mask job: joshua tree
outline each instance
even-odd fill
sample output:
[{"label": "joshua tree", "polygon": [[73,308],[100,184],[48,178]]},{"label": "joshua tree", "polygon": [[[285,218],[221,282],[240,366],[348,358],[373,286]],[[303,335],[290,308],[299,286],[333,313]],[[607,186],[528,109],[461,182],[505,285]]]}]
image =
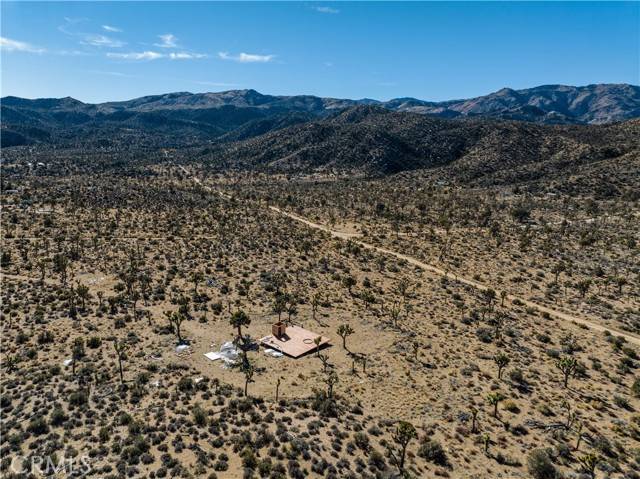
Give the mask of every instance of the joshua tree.
[{"label": "joshua tree", "polygon": [[501,344],[503,343],[503,331],[505,323],[508,318],[507,314],[501,311],[497,311],[493,319],[494,327],[494,334],[496,341],[496,343]]},{"label": "joshua tree", "polygon": [[493,302],[495,301],[496,297],[496,293],[494,289],[490,288],[483,291],[482,295],[486,303],[489,310],[493,309],[492,308]]},{"label": "joshua tree", "polygon": [[178,339],[178,343],[181,344],[183,343],[183,339],[181,335],[181,323],[185,320],[185,316],[179,312],[175,312],[165,311],[164,314],[167,318]]},{"label": "joshua tree", "polygon": [[91,295],[87,286],[82,284],[78,284],[76,288],[76,293],[80,299],[81,301],[81,307],[84,312],[85,309],[86,301],[90,299]]},{"label": "joshua tree", "polygon": [[582,422],[579,422],[577,425],[576,429],[577,439],[575,448],[576,452],[579,448],[582,438],[582,430],[583,426]]},{"label": "joshua tree", "polygon": [[275,400],[277,404],[279,397],[279,390],[281,382],[282,377],[278,377],[276,383],[276,385]]},{"label": "joshua tree", "polygon": [[505,399],[504,395],[502,393],[498,392],[492,392],[487,395],[487,399],[488,403],[494,407],[494,417],[498,418],[498,406],[501,401]]},{"label": "joshua tree", "polygon": [[317,336],[313,341],[316,347],[316,353],[317,357],[320,357],[320,344],[322,340],[322,338],[321,336]]},{"label": "joshua tree", "polygon": [[563,262],[559,262],[553,267],[552,272],[554,273],[555,277],[554,281],[556,284],[558,283],[559,275],[566,270],[566,266]]},{"label": "joshua tree", "polygon": [[139,277],[140,288],[144,302],[145,306],[147,306],[147,301],[149,294],[151,282],[151,279],[149,275],[145,273],[144,273]]},{"label": "joshua tree", "polygon": [[280,322],[282,313],[287,309],[286,301],[286,297],[282,294],[278,294],[275,299],[273,305],[273,310],[277,315],[278,313],[278,322]]},{"label": "joshua tree", "polygon": [[400,421],[397,426],[395,431],[392,436],[393,440],[399,447],[399,451],[397,451],[399,457],[396,457],[396,453],[389,447],[389,452],[394,463],[398,466],[400,474],[404,475],[404,466],[407,448],[412,439],[417,438],[417,433],[415,428],[411,423],[404,421]]},{"label": "joshua tree", "polygon": [[119,374],[121,383],[122,384],[124,383],[123,372],[123,367],[122,362],[126,359],[126,355],[127,345],[124,341],[116,338],[113,342],[118,361]]},{"label": "joshua tree", "polygon": [[198,296],[198,292],[197,287],[198,289],[198,284],[204,280],[204,275],[201,271],[197,271],[192,273],[191,279],[193,283],[194,289],[194,296]]},{"label": "joshua tree", "polygon": [[178,313],[182,315],[185,319],[190,317],[190,299],[186,296],[182,295],[178,298],[177,302],[179,306],[178,311]]},{"label": "joshua tree", "polygon": [[375,301],[375,297],[373,293],[369,290],[361,291],[360,298],[363,300],[365,307],[366,310],[369,310],[370,305],[374,303]]},{"label": "joshua tree", "polygon": [[320,305],[322,302],[322,297],[321,293],[317,292],[315,293],[314,293],[311,300],[312,312],[312,316],[315,321],[316,319],[316,315]]},{"label": "joshua tree", "polygon": [[412,348],[413,352],[414,360],[415,361],[417,362],[419,358],[420,344],[418,341],[414,341],[412,344]]},{"label": "joshua tree", "polygon": [[583,471],[587,474],[593,479],[595,478],[595,470],[597,466],[600,462],[600,458],[598,455],[591,453],[585,455],[578,458],[578,462],[579,462]]},{"label": "joshua tree", "polygon": [[345,276],[342,281],[343,285],[347,288],[350,295],[352,295],[352,289],[357,283],[355,279],[351,276]]},{"label": "joshua tree", "polygon": [[242,310],[238,310],[231,315],[230,322],[231,326],[237,328],[237,340],[239,343],[242,339],[242,329],[241,331],[242,326],[248,326],[251,322],[251,320],[247,314]]},{"label": "joshua tree", "polygon": [[472,421],[472,427],[471,432],[476,434],[477,430],[477,417],[479,412],[477,408],[475,406],[471,406],[470,411],[471,411]]},{"label": "joshua tree", "polygon": [[509,364],[510,360],[508,356],[504,353],[499,353],[494,356],[494,361],[496,362],[498,369],[498,379],[500,380],[502,376],[503,369]]},{"label": "joshua tree", "polygon": [[618,293],[621,294],[622,294],[622,289],[627,283],[628,285],[628,281],[625,277],[619,276],[615,278],[615,283],[617,284],[618,288]]},{"label": "joshua tree", "polygon": [[8,373],[14,372],[19,361],[17,356],[15,355],[7,355],[5,359],[4,364],[6,369]]},{"label": "joshua tree", "polygon": [[366,373],[367,357],[365,354],[360,354],[359,356],[359,360],[361,364],[363,369],[363,373],[367,374]]},{"label": "joshua tree", "polygon": [[38,261],[38,267],[40,270],[40,274],[41,274],[40,278],[40,282],[43,283],[45,278],[47,266],[47,261],[48,260],[45,259]]},{"label": "joshua tree", "polygon": [[134,318],[135,318],[137,314],[137,310],[136,309],[137,303],[140,299],[140,293],[135,289],[131,292],[129,300],[130,299],[132,303],[132,309]]},{"label": "joshua tree", "polygon": [[581,297],[584,298],[586,294],[590,288],[591,284],[591,280],[587,279],[580,281],[575,284],[576,289],[580,292]]},{"label": "joshua tree", "polygon": [[349,324],[343,324],[339,326],[337,330],[337,334],[341,337],[342,337],[343,343],[343,347],[346,351],[347,350],[346,343],[346,338],[350,335],[354,333],[354,331]]},{"label": "joshua tree", "polygon": [[295,296],[291,296],[288,298],[288,302],[286,306],[287,318],[287,324],[291,324],[292,322],[292,317],[297,315],[298,312],[297,307],[297,299]]},{"label": "joshua tree", "polygon": [[241,369],[245,377],[244,396],[248,398],[248,384],[251,382],[255,382],[253,378],[255,371],[255,367],[249,362],[248,358],[245,352],[245,357],[243,361],[242,367]]},{"label": "joshua tree", "polygon": [[565,388],[569,387],[568,386],[568,382],[570,377],[576,373],[578,366],[578,361],[574,358],[569,356],[565,356],[555,361],[556,367],[562,371],[563,375],[563,383]]},{"label": "joshua tree", "polygon": [[484,448],[484,454],[487,455],[489,454],[489,447],[491,442],[490,437],[491,436],[487,433],[485,433],[482,437]]},{"label": "joshua tree", "polygon": [[101,309],[102,309],[103,300],[104,298],[104,294],[102,291],[98,291],[96,294],[98,298],[99,302],[99,304],[98,308]]},{"label": "joshua tree", "polygon": [[85,354],[84,342],[82,338],[79,337],[74,340],[72,347],[72,372],[75,377],[76,371],[76,362],[83,358]]},{"label": "joshua tree", "polygon": [[402,278],[398,283],[396,286],[396,290],[401,297],[402,297],[403,303],[403,304],[406,303],[406,299],[410,288],[411,288],[411,283],[406,278]]},{"label": "joshua tree", "polygon": [[67,277],[67,273],[69,266],[69,261],[66,255],[62,253],[59,253],[54,256],[53,261],[53,265],[55,273],[56,271],[60,275],[61,283],[66,286]]},{"label": "joshua tree", "polygon": [[332,371],[328,374],[327,374],[323,381],[324,381],[327,386],[327,394],[326,394],[328,399],[332,399],[333,397],[333,390],[335,385],[339,380],[337,373],[334,371]]},{"label": "joshua tree", "polygon": [[328,360],[328,355],[318,353],[318,357],[320,360],[322,364],[323,368],[323,371],[325,374],[329,365]]},{"label": "joshua tree", "polygon": [[572,426],[575,421],[577,416],[575,412],[572,411],[571,405],[568,401],[564,400],[561,406],[567,410],[567,417],[566,421],[565,426],[567,430],[571,430]]},{"label": "joshua tree", "polygon": [[389,310],[389,313],[392,319],[394,327],[397,327],[400,314],[400,308],[398,303],[396,302],[395,301]]},{"label": "joshua tree", "polygon": [[504,290],[502,290],[500,294],[501,300],[501,307],[504,307],[504,303],[508,295],[508,293]]}]

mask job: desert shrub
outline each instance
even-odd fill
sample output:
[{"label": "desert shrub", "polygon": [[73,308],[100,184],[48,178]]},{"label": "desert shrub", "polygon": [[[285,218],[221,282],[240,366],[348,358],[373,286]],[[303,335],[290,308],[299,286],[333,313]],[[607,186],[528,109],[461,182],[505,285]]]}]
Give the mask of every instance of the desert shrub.
[{"label": "desert shrub", "polygon": [[547,416],[553,416],[554,414],[553,410],[545,403],[541,403],[537,408],[537,409],[542,415]]},{"label": "desert shrub", "polygon": [[75,406],[80,406],[88,403],[88,396],[86,392],[87,391],[81,390],[80,390],[72,392],[69,396],[69,404]]},{"label": "desert shrub", "polygon": [[198,404],[197,404],[193,407],[192,411],[194,422],[199,426],[206,426],[207,422],[207,414],[205,410]]},{"label": "desert shrub", "polygon": [[245,447],[241,453],[240,456],[242,460],[243,467],[250,469],[255,469],[258,463],[255,455],[253,451],[249,447]]},{"label": "desert shrub", "polygon": [[101,339],[96,336],[92,336],[94,337],[89,338],[87,342],[87,346],[90,348],[95,349],[100,347],[102,343]]},{"label": "desert shrub", "polygon": [[58,406],[59,407],[55,407],[51,413],[50,420],[51,425],[55,426],[59,426],[61,425],[68,419],[62,408]]},{"label": "desert shrub", "polygon": [[50,331],[42,331],[38,336],[37,341],[40,345],[52,343],[54,340],[54,336],[52,332]]},{"label": "desert shrub", "polygon": [[547,450],[543,449],[536,449],[530,453],[527,459],[528,473],[535,479],[555,479],[557,476],[557,471],[553,463]]},{"label": "desert shrub", "polygon": [[368,463],[379,470],[384,470],[386,465],[384,456],[378,451],[374,449],[369,455],[368,459]]},{"label": "desert shrub", "polygon": [[508,373],[509,379],[515,383],[519,384],[523,384],[525,382],[524,375],[523,371],[519,368],[515,368]]},{"label": "desert shrub", "polygon": [[190,377],[184,376],[178,381],[177,387],[179,390],[184,392],[193,390],[194,385],[193,381]]},{"label": "desert shrub", "polygon": [[597,435],[593,441],[593,447],[602,454],[609,457],[615,457],[615,453],[611,443],[606,437],[602,435]]},{"label": "desert shrub", "polygon": [[100,428],[98,435],[100,442],[105,443],[109,440],[110,436],[110,428],[105,426]]},{"label": "desert shrub", "polygon": [[613,399],[614,403],[619,407],[625,409],[630,409],[630,405],[629,401],[626,397],[618,395],[615,395]]},{"label": "desert shrub", "polygon": [[536,335],[536,339],[541,342],[546,344],[550,343],[551,339],[547,334],[541,333],[537,333]]},{"label": "desert shrub", "polygon": [[27,427],[27,431],[32,434],[36,435],[40,435],[45,434],[49,431],[49,427],[43,417],[37,417],[32,419]]},{"label": "desert shrub", "polygon": [[422,444],[418,450],[418,455],[428,461],[443,466],[447,464],[447,459],[446,454],[442,446],[438,441],[431,439]]},{"label": "desert shrub", "polygon": [[356,446],[364,451],[368,451],[370,446],[370,443],[369,438],[366,433],[362,432],[358,432],[354,434],[354,439]]},{"label": "desert shrub", "polygon": [[491,343],[493,339],[492,330],[488,328],[482,327],[481,327],[476,330],[476,333],[475,333],[479,340],[485,343]]},{"label": "desert shrub", "polygon": [[632,385],[631,390],[632,394],[636,397],[640,397],[640,378],[635,378],[635,379]]}]

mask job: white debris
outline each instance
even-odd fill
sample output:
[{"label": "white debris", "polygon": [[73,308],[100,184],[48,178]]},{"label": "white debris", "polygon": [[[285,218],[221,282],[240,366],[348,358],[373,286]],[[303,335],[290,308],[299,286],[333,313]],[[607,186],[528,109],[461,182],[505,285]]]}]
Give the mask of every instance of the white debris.
[{"label": "white debris", "polygon": [[176,353],[180,353],[185,351],[189,349],[189,346],[185,344],[179,344],[175,349]]},{"label": "white debris", "polygon": [[269,356],[276,358],[282,357],[283,355],[283,353],[274,349],[268,348],[264,350],[264,353]]},{"label": "white debris", "polygon": [[215,352],[215,351],[204,353],[205,357],[210,360],[215,361],[220,359],[223,360],[225,366],[230,366],[235,364],[239,356],[239,352],[236,346],[230,341],[223,343],[219,352]]},{"label": "white debris", "polygon": [[66,367],[67,367],[73,364],[73,359],[66,359],[63,361],[63,365]]}]

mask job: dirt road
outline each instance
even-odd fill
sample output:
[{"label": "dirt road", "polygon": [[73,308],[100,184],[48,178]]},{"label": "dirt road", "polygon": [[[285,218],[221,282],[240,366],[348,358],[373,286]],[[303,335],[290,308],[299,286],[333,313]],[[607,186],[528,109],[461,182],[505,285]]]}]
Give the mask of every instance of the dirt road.
[{"label": "dirt road", "polygon": [[[271,205],[265,205],[270,210],[306,225],[311,228],[323,231],[336,238],[350,241],[364,248],[404,260],[413,265],[439,276],[449,277],[459,282],[481,290],[490,289],[488,285],[457,275],[455,277],[446,271],[433,265],[419,260],[413,257],[357,239],[360,234],[335,231],[324,225],[313,222],[305,218]],[[607,327],[584,318],[564,313],[536,303],[521,297],[509,294],[506,299],[510,301],[517,299],[523,304],[561,320],[572,322],[602,333],[607,332],[624,338],[631,343],[640,346],[640,337],[632,333],[620,331],[616,329]],[[192,178],[194,182],[208,190],[217,193],[224,199],[232,199],[229,195],[215,190],[208,186],[202,184],[200,180],[194,176],[181,165],[177,165],[181,170]]]}]

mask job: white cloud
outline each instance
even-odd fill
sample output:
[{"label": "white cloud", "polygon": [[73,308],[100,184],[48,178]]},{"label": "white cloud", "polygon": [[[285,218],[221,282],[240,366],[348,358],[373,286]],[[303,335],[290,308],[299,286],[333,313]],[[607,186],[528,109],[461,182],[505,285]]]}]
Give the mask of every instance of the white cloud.
[{"label": "white cloud", "polygon": [[13,52],[41,53],[42,53],[46,50],[32,45],[26,42],[19,41],[10,39],[5,37],[0,37],[0,49],[4,51]]},{"label": "white cloud", "polygon": [[111,52],[107,53],[107,58],[137,61],[147,61],[160,59],[181,60],[190,60],[206,58],[206,54],[187,52],[179,52],[163,53],[152,51],[146,51],[142,52],[117,53]]},{"label": "white cloud", "polygon": [[54,54],[62,56],[90,56],[91,54],[85,51],[75,50],[58,50],[53,52]]},{"label": "white cloud", "polygon": [[127,60],[140,61],[156,60],[164,57],[164,55],[160,53],[152,51],[146,51],[142,52],[116,53],[110,52],[106,54],[108,58]]},{"label": "white cloud", "polygon": [[115,48],[119,48],[127,44],[122,41],[108,37],[104,35],[98,34],[91,34],[86,36],[85,34],[83,43],[93,46],[102,47]]},{"label": "white cloud", "polygon": [[108,25],[102,25],[102,27],[105,31],[112,32],[122,32],[122,28],[121,30],[120,28]]},{"label": "white cloud", "polygon": [[168,34],[159,35],[157,36],[161,39],[161,43],[157,43],[153,45],[161,48],[175,48],[178,46],[177,43],[177,37],[176,37],[172,34],[168,33]]},{"label": "white cloud", "polygon": [[167,55],[168,58],[174,60],[181,60],[198,59],[205,58],[208,56],[205,54],[185,52],[172,52]]},{"label": "white cloud", "polygon": [[271,62],[275,57],[275,55],[263,55],[253,54],[241,53],[237,55],[232,55],[226,52],[219,52],[218,55],[220,59],[224,60],[235,61],[241,63],[264,63]]},{"label": "white cloud", "polygon": [[340,13],[340,10],[331,7],[323,6],[314,6],[316,7],[311,7],[315,10],[320,13],[331,14],[336,14]]},{"label": "white cloud", "polygon": [[87,18],[78,18],[64,17],[65,24],[58,26],[58,30],[68,35],[77,35],[77,33],[70,31],[70,27],[72,27],[77,24],[84,22],[88,20]]}]

